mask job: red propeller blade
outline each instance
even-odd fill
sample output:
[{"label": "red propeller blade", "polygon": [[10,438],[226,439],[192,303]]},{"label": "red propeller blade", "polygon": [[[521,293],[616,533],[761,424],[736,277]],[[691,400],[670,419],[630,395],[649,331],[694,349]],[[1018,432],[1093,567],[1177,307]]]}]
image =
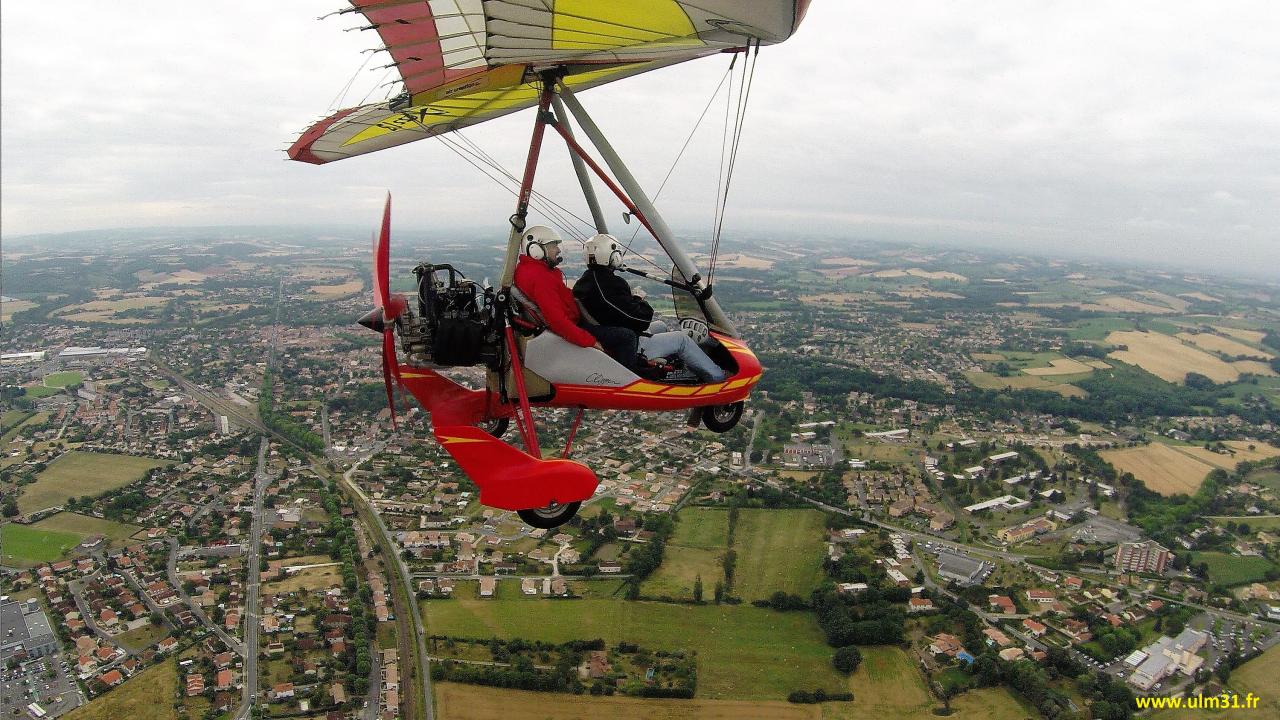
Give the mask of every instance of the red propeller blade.
[{"label": "red propeller blade", "polygon": [[399,380],[399,375],[395,349],[394,332],[389,328],[383,332],[382,361],[382,368],[393,429],[398,429],[396,414],[392,378]]},{"label": "red propeller blade", "polygon": [[390,304],[389,287],[389,248],[391,197],[389,192],[385,202],[380,232],[374,244],[373,273],[374,297],[375,305],[386,310]]}]

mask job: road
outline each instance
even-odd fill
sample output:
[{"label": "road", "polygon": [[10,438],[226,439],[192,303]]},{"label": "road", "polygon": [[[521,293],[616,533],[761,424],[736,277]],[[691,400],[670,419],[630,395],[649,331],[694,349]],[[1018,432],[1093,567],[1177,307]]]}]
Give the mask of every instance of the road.
[{"label": "road", "polygon": [[181,598],[200,622],[222,640],[224,645],[239,655],[244,656],[244,647],[240,642],[211,620],[203,610],[199,604],[195,603],[185,591],[177,572],[178,544],[177,538],[172,536],[168,538],[170,550],[167,566],[167,573],[170,584],[174,587]]},{"label": "road", "polygon": [[245,563],[247,573],[245,610],[243,619],[244,627],[244,671],[242,705],[235,717],[239,720],[245,720],[249,715],[257,699],[258,681],[259,632],[261,624],[259,599],[261,539],[264,531],[264,491],[274,478],[267,470],[266,457],[269,445],[265,435],[260,441],[257,470],[254,477],[253,508],[249,542]]}]

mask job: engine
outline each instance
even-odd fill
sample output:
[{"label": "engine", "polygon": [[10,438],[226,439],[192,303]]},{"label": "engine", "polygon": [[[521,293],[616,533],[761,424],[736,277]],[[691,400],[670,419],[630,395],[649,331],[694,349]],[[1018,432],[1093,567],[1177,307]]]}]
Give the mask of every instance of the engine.
[{"label": "engine", "polygon": [[416,312],[412,309],[401,318],[400,335],[402,348],[411,365],[446,367],[473,366],[482,364],[497,365],[501,336],[495,314],[494,291],[468,279],[451,265],[423,263],[414,269],[418,287]]}]

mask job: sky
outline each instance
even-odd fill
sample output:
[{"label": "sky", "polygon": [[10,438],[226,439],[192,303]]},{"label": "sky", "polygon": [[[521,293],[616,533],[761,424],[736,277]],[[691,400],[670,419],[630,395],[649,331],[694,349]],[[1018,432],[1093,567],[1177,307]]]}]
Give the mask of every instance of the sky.
[{"label": "sky", "polygon": [[[1280,278],[1280,5],[1273,1],[1080,3],[1037,0],[879,3],[815,0],[798,34],[760,54],[725,224],[724,250],[738,238],[840,238],[1004,248],[1046,255],[1111,257]],[[350,81],[343,107],[387,94],[386,54],[362,54],[379,43],[354,14],[317,19],[346,5],[338,0],[196,3],[66,0],[0,5],[0,232],[4,236],[124,227],[302,223],[373,227],[386,191],[395,197],[394,225],[427,232],[490,228],[501,238],[514,205],[510,195],[433,139],[320,167],[285,161],[284,148],[310,123],[328,114]],[[647,189],[656,189],[727,69],[727,56],[696,61],[586,92],[581,99]],[[725,101],[721,93],[657,203],[679,232],[704,237],[711,230]],[[510,169],[521,166],[533,117],[527,111],[466,131],[470,138]],[[553,138],[545,150],[537,188],[586,217],[566,156]],[[612,226],[620,226],[620,207],[607,207]]]}]

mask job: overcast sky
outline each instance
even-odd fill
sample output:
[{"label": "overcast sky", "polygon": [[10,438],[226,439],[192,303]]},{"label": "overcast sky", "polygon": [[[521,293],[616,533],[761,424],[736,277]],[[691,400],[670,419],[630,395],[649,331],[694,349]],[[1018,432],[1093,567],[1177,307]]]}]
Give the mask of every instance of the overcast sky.
[{"label": "overcast sky", "polygon": [[[1012,247],[1051,254],[1112,255],[1280,274],[1280,2],[867,2],[815,0],[805,23],[791,41],[762,51],[726,224],[726,248],[736,236],[825,236]],[[499,236],[512,209],[510,196],[433,140],[319,167],[285,161],[283,150],[302,128],[324,115],[354,74],[345,105],[384,95],[382,70],[357,71],[379,39],[373,32],[351,31],[359,16],[315,18],[345,5],[339,0],[197,3],[66,0],[57,4],[8,2],[0,6],[0,183],[0,227],[5,235],[153,225],[340,223],[372,227],[385,190],[395,194],[397,228],[493,228]],[[591,91],[581,97],[647,187],[655,188],[726,69],[727,59],[716,56]],[[718,101],[659,203],[675,227],[703,233],[711,224],[723,104]],[[520,167],[531,121],[529,111],[468,131],[468,135],[510,168]],[[538,187],[566,204],[580,208],[562,148],[550,140]]]}]

